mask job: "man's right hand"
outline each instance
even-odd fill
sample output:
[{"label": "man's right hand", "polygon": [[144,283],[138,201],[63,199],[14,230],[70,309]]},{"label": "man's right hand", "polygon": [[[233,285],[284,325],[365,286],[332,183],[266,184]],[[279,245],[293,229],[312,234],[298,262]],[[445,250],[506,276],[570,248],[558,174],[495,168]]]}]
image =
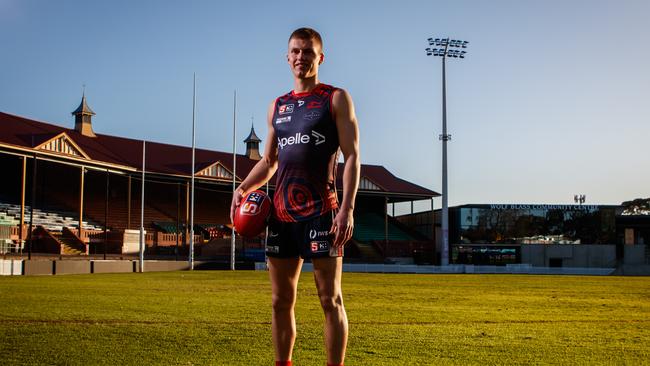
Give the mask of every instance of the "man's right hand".
[{"label": "man's right hand", "polygon": [[241,201],[243,198],[243,191],[241,188],[237,188],[233,193],[232,201],[231,204],[230,215],[231,223],[235,224],[234,223],[234,219],[235,213],[239,206]]}]

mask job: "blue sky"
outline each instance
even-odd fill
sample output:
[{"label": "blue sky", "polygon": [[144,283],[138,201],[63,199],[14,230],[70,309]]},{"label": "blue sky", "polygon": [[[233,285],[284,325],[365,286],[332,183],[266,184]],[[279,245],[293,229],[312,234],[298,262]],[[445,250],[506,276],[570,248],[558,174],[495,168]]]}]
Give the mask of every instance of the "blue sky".
[{"label": "blue sky", "polygon": [[[312,26],[324,36],[326,61],[321,68],[321,80],[347,89],[355,101],[360,125],[362,162],[383,165],[398,176],[439,192],[441,186],[441,68],[440,59],[425,56],[426,38],[447,36],[470,41],[467,59],[447,62],[449,147],[449,205],[472,203],[571,203],[575,193],[586,194],[590,204],[617,204],[625,200],[650,196],[650,43],[650,2],[643,0],[601,1],[343,1],[313,2],[258,1],[234,2],[206,1],[60,1],[0,0],[0,110],[72,128],[71,111],[77,107],[84,83],[89,103],[96,113],[92,126],[99,133],[184,145],[191,145],[192,73],[197,74],[197,145],[202,148],[231,151],[232,93],[238,90],[238,141],[246,138],[254,115],[256,130],[262,139],[266,136],[265,111],[270,102],[293,87],[285,57],[287,36],[298,26]],[[238,144],[238,153],[244,153],[244,143]]]}]

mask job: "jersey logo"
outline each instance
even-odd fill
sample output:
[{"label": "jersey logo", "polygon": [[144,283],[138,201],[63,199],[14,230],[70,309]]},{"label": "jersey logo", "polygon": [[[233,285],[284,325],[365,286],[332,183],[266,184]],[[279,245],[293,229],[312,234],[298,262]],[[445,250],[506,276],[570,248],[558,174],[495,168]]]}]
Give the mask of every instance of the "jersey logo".
[{"label": "jersey logo", "polygon": [[279,108],[279,114],[281,115],[285,114],[289,114],[293,113],[294,108],[294,104],[284,104],[286,105],[281,105]]},{"label": "jersey logo", "polygon": [[[281,150],[286,146],[296,145],[303,144],[309,144],[311,141],[310,135],[303,134],[299,132],[294,135],[287,137],[278,138],[278,145]],[[311,134],[315,139],[314,145],[319,145],[326,142],[326,137],[323,135],[313,130],[312,130]]]},{"label": "jersey logo", "polygon": [[303,118],[306,120],[311,121],[316,119],[320,117],[321,115],[321,113],[320,112],[316,110],[312,110],[304,115]]},{"label": "jersey logo", "polygon": [[305,103],[304,100],[298,100],[298,107],[302,107],[304,104]]},{"label": "jersey logo", "polygon": [[290,122],[291,120],[291,116],[284,116],[286,117],[281,117],[276,119],[276,124],[282,124],[280,123]]},{"label": "jersey logo", "polygon": [[325,136],[317,132],[312,130],[312,136],[316,139],[315,144],[315,145],[319,145],[325,142],[326,140]]}]

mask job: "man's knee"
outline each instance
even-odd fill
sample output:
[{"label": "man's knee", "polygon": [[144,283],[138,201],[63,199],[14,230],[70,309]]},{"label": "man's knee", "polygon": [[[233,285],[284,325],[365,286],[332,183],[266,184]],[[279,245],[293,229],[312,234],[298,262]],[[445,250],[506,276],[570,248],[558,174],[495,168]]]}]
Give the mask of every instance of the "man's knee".
[{"label": "man's knee", "polygon": [[274,294],[272,297],[272,308],[275,313],[282,312],[288,312],[292,310],[294,306],[295,300],[295,296],[290,294]]},{"label": "man's knee", "polygon": [[339,312],[343,310],[343,303],[341,294],[334,295],[321,295],[320,300],[322,308],[325,313],[335,313]]}]

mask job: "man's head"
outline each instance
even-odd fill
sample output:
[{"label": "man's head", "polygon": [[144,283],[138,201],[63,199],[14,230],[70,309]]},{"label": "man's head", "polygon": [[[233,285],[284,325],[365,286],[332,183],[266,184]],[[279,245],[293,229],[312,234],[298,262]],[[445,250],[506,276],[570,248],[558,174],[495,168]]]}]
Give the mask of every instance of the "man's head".
[{"label": "man's head", "polygon": [[297,78],[303,79],[317,76],[319,66],[324,60],[324,55],[322,49],[322,38],[318,32],[310,28],[299,28],[292,33],[289,39],[288,46],[288,52],[287,59],[293,74]]}]

